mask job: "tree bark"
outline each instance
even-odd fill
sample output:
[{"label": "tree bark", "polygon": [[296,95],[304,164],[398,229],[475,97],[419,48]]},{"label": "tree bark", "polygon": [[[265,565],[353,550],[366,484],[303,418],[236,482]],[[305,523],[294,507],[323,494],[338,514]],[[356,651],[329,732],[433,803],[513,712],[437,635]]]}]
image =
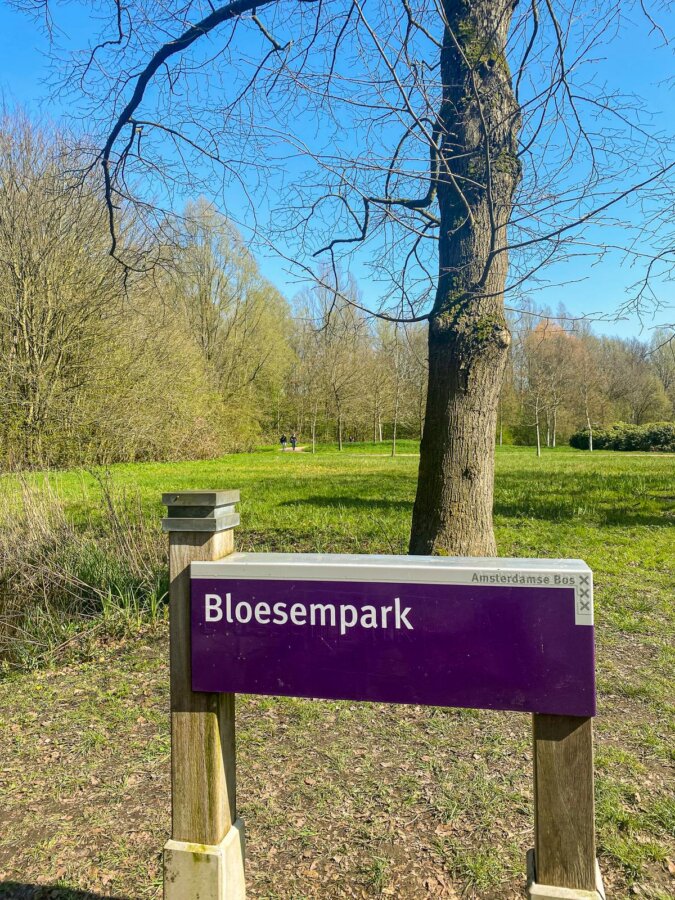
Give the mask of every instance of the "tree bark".
[{"label": "tree bark", "polygon": [[440,137],[437,186],[440,215],[438,286],[429,325],[429,369],[426,414],[421,444],[418,486],[413,513],[410,549],[412,554],[497,555],[492,522],[494,455],[497,408],[510,339],[503,308],[503,294],[507,272],[506,228],[520,172],[516,141],[521,123],[504,52],[514,4],[509,0],[446,0],[444,7],[447,22],[441,52],[443,95],[438,122]]},{"label": "tree bark", "polygon": [[400,362],[398,336],[397,330],[395,330],[394,367],[395,365],[395,398],[391,454],[393,458],[396,453],[396,445],[400,396]]},{"label": "tree bark", "polygon": [[586,405],[586,415],[587,425],[589,433],[589,451],[592,452],[593,450],[593,434],[592,425],[588,408],[588,405]]}]

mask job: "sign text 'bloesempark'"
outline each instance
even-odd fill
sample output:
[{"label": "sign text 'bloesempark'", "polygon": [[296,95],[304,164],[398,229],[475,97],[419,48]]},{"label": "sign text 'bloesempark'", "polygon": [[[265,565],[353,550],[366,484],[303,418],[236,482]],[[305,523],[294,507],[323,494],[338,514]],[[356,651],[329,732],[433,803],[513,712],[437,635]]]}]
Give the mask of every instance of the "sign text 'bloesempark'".
[{"label": "sign text 'bloesempark'", "polygon": [[595,713],[592,577],[589,568],[579,560],[458,559],[432,557],[235,553],[221,561],[192,563],[192,686],[195,691],[235,692],[513,710],[589,717]]}]

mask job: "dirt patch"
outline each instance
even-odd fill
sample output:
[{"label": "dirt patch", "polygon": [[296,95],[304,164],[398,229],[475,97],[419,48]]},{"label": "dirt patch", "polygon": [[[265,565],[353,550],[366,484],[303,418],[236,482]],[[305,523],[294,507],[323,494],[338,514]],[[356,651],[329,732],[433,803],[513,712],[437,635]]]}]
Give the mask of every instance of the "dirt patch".
[{"label": "dirt patch", "polygon": [[[254,898],[468,897],[505,900],[523,896],[526,851],[533,843],[530,729],[529,717],[516,714],[241,696],[237,699],[239,808],[247,826],[249,895]],[[95,660],[23,676],[0,686],[3,822],[0,832],[0,897],[114,898],[139,899],[161,897],[160,854],[170,823],[169,784],[168,681],[166,636],[163,632],[144,634],[132,641],[101,643]],[[611,897],[670,897],[673,886],[664,836],[672,768],[664,754],[667,725],[654,721],[642,699],[619,694],[603,698],[598,722],[599,822],[602,868]],[[649,723],[652,744],[646,745],[642,722]],[[608,852],[607,832],[619,842]],[[646,849],[642,858],[634,857],[634,845]]]}]

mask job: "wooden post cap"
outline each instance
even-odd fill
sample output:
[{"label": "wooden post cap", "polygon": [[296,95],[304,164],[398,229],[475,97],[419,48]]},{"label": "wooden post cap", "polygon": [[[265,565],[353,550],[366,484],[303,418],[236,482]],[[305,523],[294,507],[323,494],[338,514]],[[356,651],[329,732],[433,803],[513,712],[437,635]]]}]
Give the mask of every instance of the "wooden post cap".
[{"label": "wooden post cap", "polygon": [[162,494],[162,504],[168,507],[177,506],[205,506],[216,507],[235,504],[240,500],[240,490],[218,491],[186,490],[182,491],[171,492]]},{"label": "wooden post cap", "polygon": [[166,493],[162,494],[162,502],[167,508],[167,517],[162,519],[163,532],[198,532],[215,533],[233,528],[239,524],[240,520],[239,514],[235,511],[235,504],[241,499],[239,490],[221,491],[186,490]]}]

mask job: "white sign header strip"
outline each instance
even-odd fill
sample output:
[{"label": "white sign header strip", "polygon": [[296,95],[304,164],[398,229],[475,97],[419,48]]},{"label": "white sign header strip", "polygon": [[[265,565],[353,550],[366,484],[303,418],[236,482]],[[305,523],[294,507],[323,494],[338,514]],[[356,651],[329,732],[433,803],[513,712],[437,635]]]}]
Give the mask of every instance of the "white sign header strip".
[{"label": "white sign header strip", "polygon": [[504,558],[458,558],[446,557],[342,554],[234,553],[221,560],[213,562],[192,562],[191,578],[207,578],[363,582],[430,584],[484,585],[510,587],[568,588],[575,590],[575,624],[580,625],[593,625],[593,602],[592,571],[582,560],[559,560]]}]

